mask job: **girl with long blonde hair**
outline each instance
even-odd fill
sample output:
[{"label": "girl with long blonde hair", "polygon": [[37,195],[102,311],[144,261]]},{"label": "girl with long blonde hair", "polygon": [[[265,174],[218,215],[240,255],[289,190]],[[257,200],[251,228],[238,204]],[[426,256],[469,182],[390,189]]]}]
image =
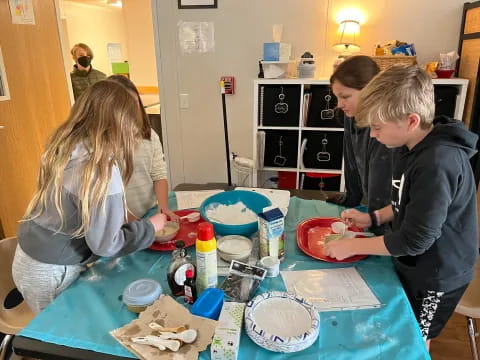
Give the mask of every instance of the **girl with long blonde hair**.
[{"label": "girl with long blonde hair", "polygon": [[133,173],[133,157],[136,140],[140,137],[142,117],[137,97],[121,85],[112,81],[100,81],[85,91],[74,105],[68,118],[51,136],[41,160],[37,190],[18,229],[18,244],[12,268],[13,277],[17,287],[33,311],[39,312],[76,279],[85,268],[85,264],[97,260],[100,256],[117,257],[149,247],[154,240],[154,233],[164,227],[167,218],[162,214],[157,214],[149,218],[126,223],[126,208],[124,188]]}]

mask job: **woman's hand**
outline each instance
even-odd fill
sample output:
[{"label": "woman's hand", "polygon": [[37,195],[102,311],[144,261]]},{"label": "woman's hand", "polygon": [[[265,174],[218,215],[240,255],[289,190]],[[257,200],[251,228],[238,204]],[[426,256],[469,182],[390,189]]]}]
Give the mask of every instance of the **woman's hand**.
[{"label": "woman's hand", "polygon": [[153,225],[156,233],[164,228],[167,221],[167,219],[166,215],[161,213],[158,213],[148,218]]},{"label": "woman's hand", "polygon": [[356,241],[355,238],[342,238],[337,240],[331,241],[325,244],[323,250],[324,254],[330,257],[338,260],[342,260],[352,256],[357,255],[353,249],[353,242]]},{"label": "woman's hand", "polygon": [[180,217],[172,211],[169,209],[161,209],[162,213],[169,217],[171,222],[172,221],[178,222],[180,221]]},{"label": "woman's hand", "polygon": [[129,210],[127,210],[127,222],[130,222],[138,220],[138,218]]},{"label": "woman's hand", "polygon": [[371,226],[371,219],[369,214],[367,213],[361,212],[355,209],[347,209],[342,212],[341,215],[342,220],[349,225],[357,226],[358,227],[363,228],[367,228]]}]

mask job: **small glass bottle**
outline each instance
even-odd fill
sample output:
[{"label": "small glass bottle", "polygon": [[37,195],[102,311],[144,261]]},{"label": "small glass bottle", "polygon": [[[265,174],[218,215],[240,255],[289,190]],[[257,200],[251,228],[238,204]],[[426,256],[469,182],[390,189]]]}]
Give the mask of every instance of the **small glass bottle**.
[{"label": "small glass bottle", "polygon": [[186,279],[184,283],[185,302],[189,304],[193,304],[196,300],[197,298],[196,285],[193,271],[190,269],[186,271]]},{"label": "small glass bottle", "polygon": [[185,245],[183,241],[177,241],[176,244],[177,249],[172,252],[172,259],[168,269],[167,280],[173,296],[180,296],[184,295],[184,284],[186,277],[186,271],[191,269],[194,275],[195,273],[195,268],[191,261],[190,257],[187,253],[184,247]]}]

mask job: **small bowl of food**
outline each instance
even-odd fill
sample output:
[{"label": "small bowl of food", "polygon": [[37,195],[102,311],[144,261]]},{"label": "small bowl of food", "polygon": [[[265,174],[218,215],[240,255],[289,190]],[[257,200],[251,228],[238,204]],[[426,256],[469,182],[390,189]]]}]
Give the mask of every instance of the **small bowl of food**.
[{"label": "small bowl of food", "polygon": [[240,261],[248,259],[252,251],[253,245],[252,241],[248,238],[243,236],[237,235],[230,235],[219,238],[217,245],[217,251],[220,257],[227,262],[231,262],[232,260],[236,260]]},{"label": "small bowl of food", "polygon": [[169,221],[162,230],[157,231],[155,234],[155,241],[159,243],[163,243],[168,242],[175,238],[179,231],[180,227],[179,223],[178,223],[174,221]]}]

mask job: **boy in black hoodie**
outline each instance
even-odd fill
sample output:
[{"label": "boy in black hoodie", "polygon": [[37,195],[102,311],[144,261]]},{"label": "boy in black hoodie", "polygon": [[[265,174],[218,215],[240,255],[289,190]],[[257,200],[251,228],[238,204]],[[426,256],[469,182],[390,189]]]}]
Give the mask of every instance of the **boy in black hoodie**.
[{"label": "boy in black hoodie", "polygon": [[469,159],[476,151],[477,136],[466,129],[463,123],[443,117],[434,119],[434,90],[430,75],[416,66],[394,66],[377,75],[362,91],[356,117],[359,126],[370,126],[370,135],[390,148],[398,148],[393,172],[392,191],[392,204],[382,209],[366,214],[353,209],[345,210],[342,214],[343,219],[359,227],[367,227],[393,221],[393,233],[371,238],[343,239],[325,244],[325,252],[331,257],[342,259],[358,254],[391,255],[398,274],[410,301],[428,348],[429,340],[439,335],[455,308],[473,276],[478,250],[478,238],[475,182]]}]

